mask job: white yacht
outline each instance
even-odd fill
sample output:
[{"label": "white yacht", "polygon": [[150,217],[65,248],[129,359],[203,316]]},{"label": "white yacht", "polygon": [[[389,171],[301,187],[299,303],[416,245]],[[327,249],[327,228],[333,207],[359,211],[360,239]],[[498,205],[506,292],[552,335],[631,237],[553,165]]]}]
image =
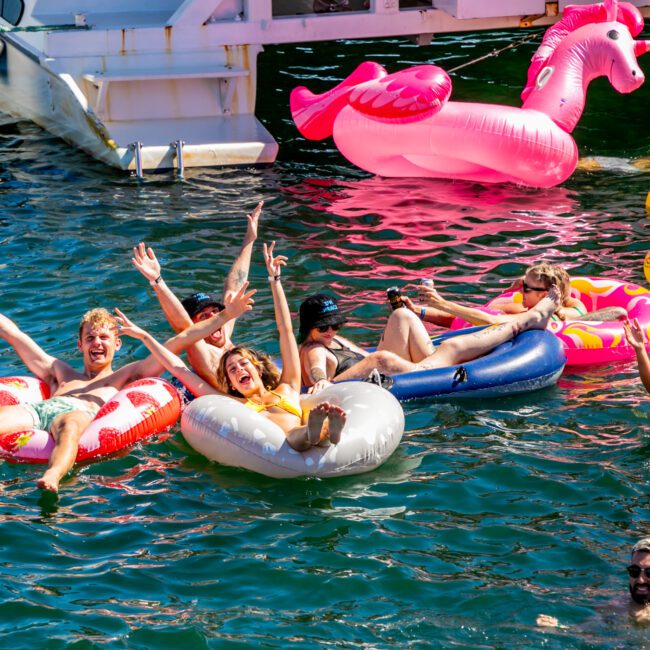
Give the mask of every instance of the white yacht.
[{"label": "white yacht", "polygon": [[[336,0],[153,0],[137,3],[130,0],[3,0],[0,4],[0,111],[31,121],[113,167],[137,171],[190,166],[215,166],[274,162],[279,145],[255,116],[257,56],[264,44],[275,43],[411,35],[426,44],[435,33],[550,23],[566,3],[541,0]],[[636,1],[637,6],[650,5],[650,1]]]}]

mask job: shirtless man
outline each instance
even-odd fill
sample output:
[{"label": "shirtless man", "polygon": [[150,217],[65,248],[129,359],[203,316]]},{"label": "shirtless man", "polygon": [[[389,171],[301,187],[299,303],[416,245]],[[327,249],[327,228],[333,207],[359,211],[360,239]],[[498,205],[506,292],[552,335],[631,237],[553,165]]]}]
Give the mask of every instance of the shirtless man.
[{"label": "shirtless man", "polygon": [[[628,586],[630,597],[627,607],[628,615],[633,623],[645,625],[650,624],[650,536],[638,541],[631,549],[631,564],[626,567],[629,577]],[[537,617],[536,624],[541,627],[553,627],[566,628],[567,626],[561,624],[557,618],[549,615],[542,614]],[[618,609],[618,603],[613,603],[608,606],[608,610]]]},{"label": "shirtless man", "polygon": [[[251,214],[247,215],[248,225],[241,249],[225,280],[222,301],[213,293],[196,292],[181,302],[166,284],[161,275],[161,267],[152,249],[141,243],[133,249],[132,263],[149,282],[154,290],[169,324],[178,333],[188,328],[193,324],[207,319],[224,308],[223,303],[239,291],[246,282],[248,277],[253,246],[257,238],[257,228],[263,205],[261,200]],[[234,347],[231,338],[236,320],[231,320],[223,328],[219,329],[187,349],[188,360],[194,371],[205,381],[217,389],[215,378],[220,359],[224,351]]]},{"label": "shirtless man", "polygon": [[60,480],[72,466],[76,457],[79,439],[102,405],[128,383],[142,377],[160,374],[161,366],[152,359],[130,364],[114,372],[112,366],[114,355],[121,346],[116,320],[103,308],[88,311],[81,320],[77,345],[83,356],[83,371],[79,372],[64,362],[48,354],[10,319],[0,313],[0,336],[12,346],[30,371],[50,387],[51,398],[34,404],[25,404],[0,407],[0,435],[36,428],[50,432],[56,442],[47,469],[37,483],[39,488],[57,492]]},{"label": "shirtless man", "polygon": [[[130,363],[114,372],[112,365],[115,353],[122,345],[116,320],[106,309],[98,308],[85,313],[80,323],[77,345],[83,356],[83,372],[78,372],[66,363],[48,354],[10,319],[0,313],[0,337],[8,342],[15,350],[32,374],[49,385],[51,398],[35,403],[0,407],[0,435],[38,428],[52,434],[55,443],[47,469],[36,485],[41,489],[57,492],[61,478],[72,468],[77,454],[79,439],[101,407],[126,385],[140,378],[159,375],[164,368],[152,355],[141,361]],[[250,308],[252,292],[246,293],[246,283],[226,305],[220,321],[235,318]],[[196,342],[190,333],[180,333],[165,343],[168,349],[177,352]]]}]

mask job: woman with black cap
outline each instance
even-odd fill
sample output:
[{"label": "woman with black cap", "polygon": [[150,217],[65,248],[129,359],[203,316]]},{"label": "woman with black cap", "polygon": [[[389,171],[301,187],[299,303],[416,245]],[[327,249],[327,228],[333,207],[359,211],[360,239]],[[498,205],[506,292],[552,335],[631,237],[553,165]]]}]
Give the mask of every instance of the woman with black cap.
[{"label": "woman with black cap", "polygon": [[528,311],[512,316],[508,322],[497,324],[480,331],[447,339],[435,349],[421,320],[409,309],[397,308],[391,314],[376,352],[368,353],[336,334],[346,319],[340,312],[335,298],[326,294],[317,294],[305,299],[300,308],[300,353],[302,382],[314,393],[326,387],[332,382],[367,378],[374,370],[390,375],[420,370],[453,366],[482,356],[526,329],[544,329],[560,301],[560,293],[555,284],[547,291],[547,295]]},{"label": "woman with black cap", "polygon": [[[336,297],[322,293],[309,296],[300,306],[300,325],[299,336],[302,380],[304,385],[310,388],[310,392],[316,392],[328,386],[333,379],[350,370],[370,354],[336,333],[347,320],[340,311]],[[396,309],[390,315],[377,350],[386,352],[413,362],[418,362],[432,354],[434,350],[429,335],[416,317],[407,309]],[[392,374],[403,370],[393,369]],[[386,369],[378,368],[383,373]]]}]

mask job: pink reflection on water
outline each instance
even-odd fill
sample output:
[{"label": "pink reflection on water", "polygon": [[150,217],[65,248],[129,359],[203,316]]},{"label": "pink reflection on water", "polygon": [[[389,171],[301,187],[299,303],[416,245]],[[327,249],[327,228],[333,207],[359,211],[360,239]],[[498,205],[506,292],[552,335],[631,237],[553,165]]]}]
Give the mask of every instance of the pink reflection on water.
[{"label": "pink reflection on water", "polygon": [[475,184],[424,179],[389,179],[373,177],[357,181],[344,181],[328,179],[310,179],[288,190],[293,197],[311,208],[340,217],[319,223],[319,228],[330,229],[335,236],[323,246],[323,237],[307,239],[306,246],[322,247],[321,257],[342,262],[345,267],[337,272],[352,277],[371,272],[389,277],[399,276],[405,281],[419,279],[423,265],[433,267],[433,275],[446,270],[454,272],[455,265],[441,266],[431,261],[437,253],[452,250],[456,256],[472,256],[472,273],[468,276],[463,268],[462,281],[476,280],[505,260],[528,262],[531,251],[541,251],[535,258],[554,258],[560,255],[555,245],[571,246],[589,237],[591,228],[572,192],[563,188],[540,191],[512,186],[483,186]]},{"label": "pink reflection on water", "polygon": [[[424,277],[432,277],[445,295],[456,295],[458,299],[482,304],[504,290],[525,266],[542,261],[561,263],[569,270],[602,261],[602,253],[613,259],[624,252],[633,224],[606,212],[588,212],[582,208],[577,193],[562,187],[539,190],[508,185],[484,185],[433,179],[393,179],[371,177],[359,180],[308,179],[285,190],[291,201],[309,210],[298,210],[297,216],[307,234],[300,237],[300,250],[311,251],[320,264],[331,290],[341,296],[347,311],[360,304],[379,304],[384,301],[383,290],[393,284],[403,286]],[[311,276],[304,283],[304,291],[314,290]]]}]

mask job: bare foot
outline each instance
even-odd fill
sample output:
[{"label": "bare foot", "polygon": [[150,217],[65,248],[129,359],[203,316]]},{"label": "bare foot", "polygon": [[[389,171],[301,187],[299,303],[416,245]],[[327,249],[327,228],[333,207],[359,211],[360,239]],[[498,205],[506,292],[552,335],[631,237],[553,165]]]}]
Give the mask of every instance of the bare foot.
[{"label": "bare foot", "polygon": [[346,412],[339,406],[335,405],[330,405],[328,420],[329,436],[330,442],[335,445],[338,444],[341,438],[341,433],[347,418]]},{"label": "bare foot", "polygon": [[42,490],[49,491],[54,493],[58,493],[58,490],[60,478],[57,472],[49,468],[37,482],[37,487]]},{"label": "bare foot", "polygon": [[312,446],[316,445],[320,442],[322,430],[326,419],[330,411],[331,405],[327,402],[322,402],[316,406],[310,411],[307,424],[307,432],[309,441]]}]

